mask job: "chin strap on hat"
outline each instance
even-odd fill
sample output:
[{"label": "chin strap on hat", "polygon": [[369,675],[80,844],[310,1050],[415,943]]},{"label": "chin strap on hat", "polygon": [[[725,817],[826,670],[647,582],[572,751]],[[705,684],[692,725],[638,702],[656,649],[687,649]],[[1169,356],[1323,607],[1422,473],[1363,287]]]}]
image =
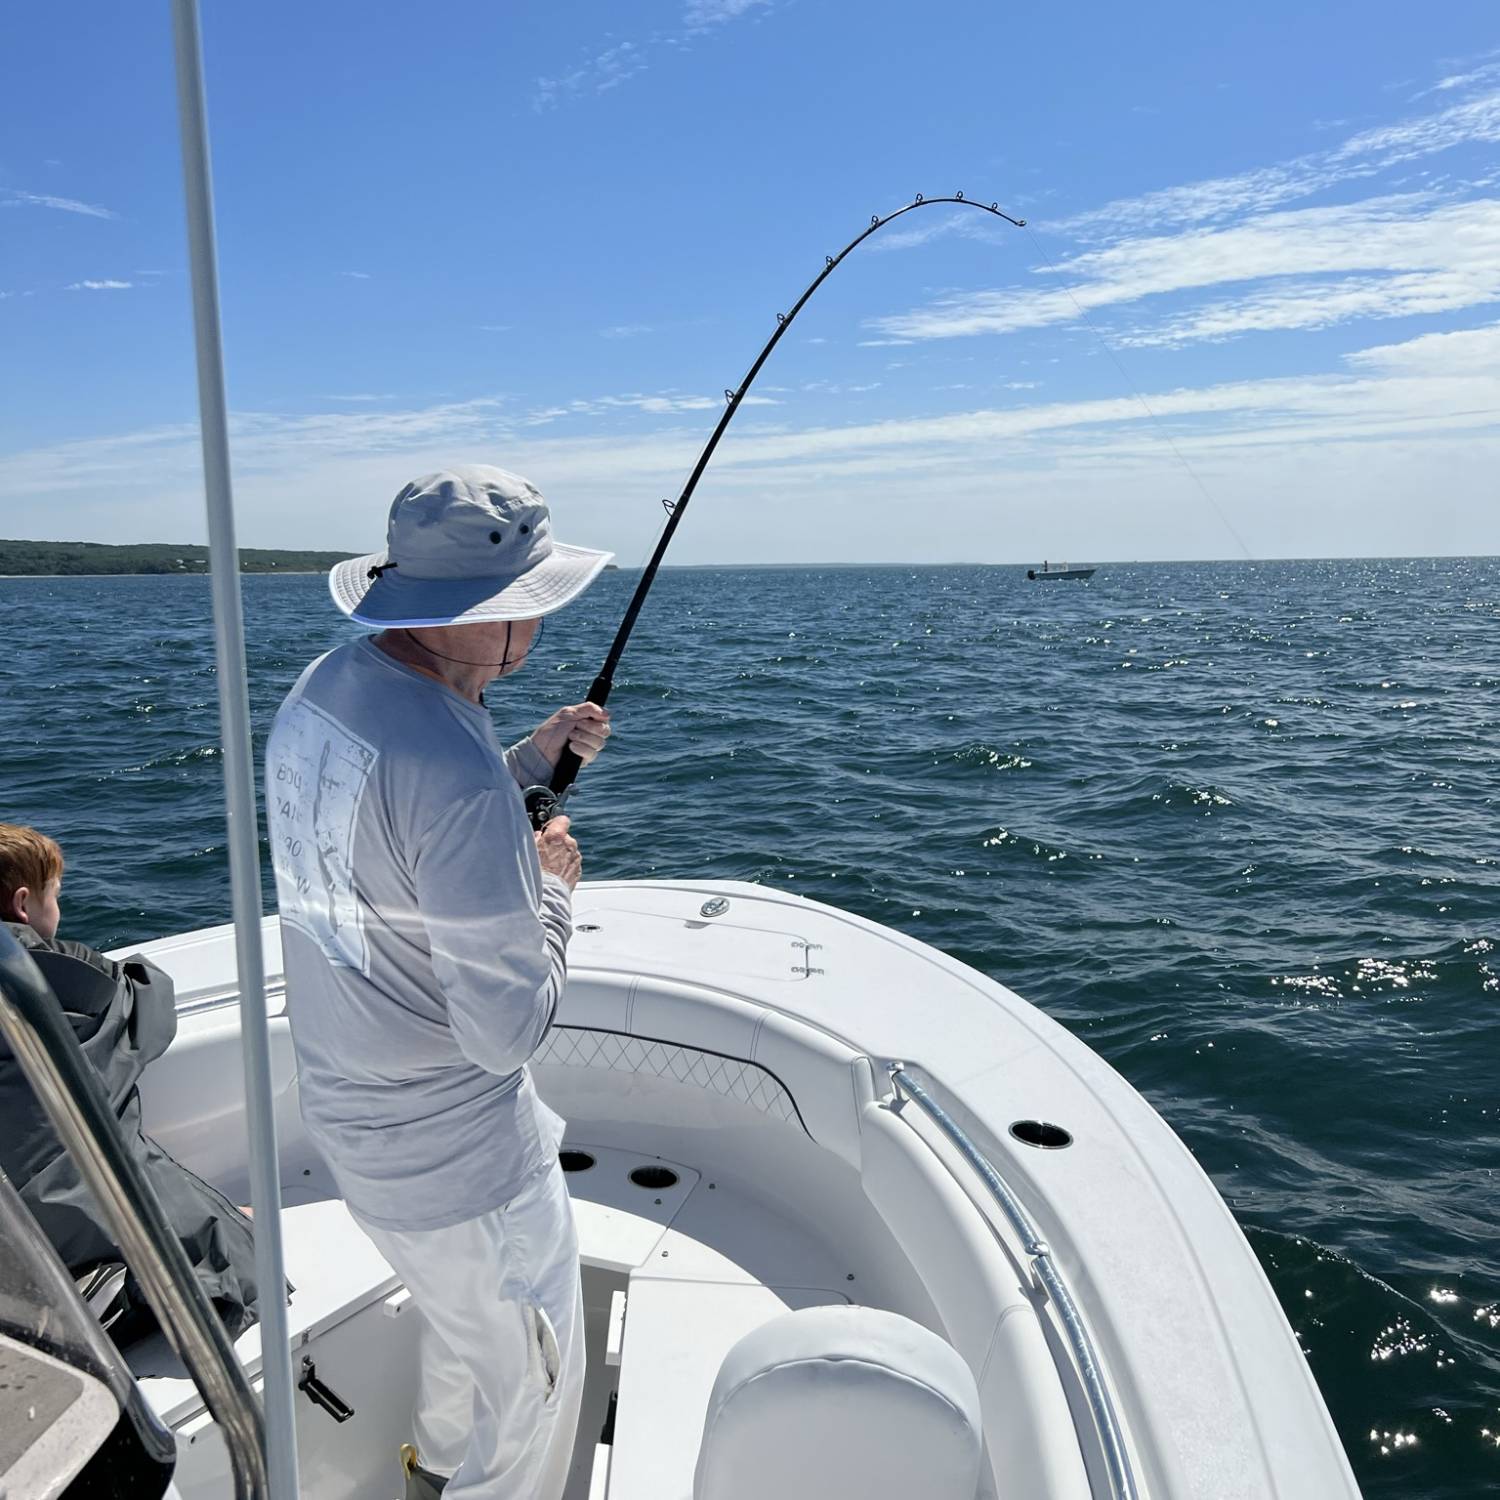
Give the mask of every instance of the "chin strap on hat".
[{"label": "chin strap on hat", "polygon": [[367,577],[373,580],[377,580],[382,576],[385,571],[396,568],[398,564],[394,561],[390,561],[384,564],[379,564],[371,566],[367,573]]}]

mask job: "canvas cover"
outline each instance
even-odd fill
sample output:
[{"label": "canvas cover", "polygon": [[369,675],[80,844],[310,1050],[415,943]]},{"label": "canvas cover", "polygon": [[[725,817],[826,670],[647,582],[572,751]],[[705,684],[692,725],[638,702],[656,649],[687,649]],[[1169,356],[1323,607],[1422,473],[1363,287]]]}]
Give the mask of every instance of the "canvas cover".
[{"label": "canvas cover", "polygon": [[[44,939],[24,924],[6,924],[40,968],[111,1101],[129,1149],[177,1233],[201,1285],[233,1338],[257,1321],[252,1222],[222,1194],[178,1163],[141,1131],[140,1076],[147,1065],[165,1052],[177,1029],[171,977],[139,955],[118,963],[75,941]],[[122,1257],[92,1197],[5,1041],[0,1040],[0,1167],[74,1276]],[[131,1276],[125,1282],[123,1312],[110,1331],[124,1343],[148,1330],[153,1322],[142,1293]]]}]

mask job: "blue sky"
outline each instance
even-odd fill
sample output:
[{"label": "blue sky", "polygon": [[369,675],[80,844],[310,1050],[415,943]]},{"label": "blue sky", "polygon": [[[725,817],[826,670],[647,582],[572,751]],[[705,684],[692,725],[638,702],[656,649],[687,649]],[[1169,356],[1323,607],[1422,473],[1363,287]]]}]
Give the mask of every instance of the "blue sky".
[{"label": "blue sky", "polygon": [[[839,5],[811,0],[688,0],[608,4],[208,3],[204,24],[241,540],[249,545],[379,547],[389,498],[408,477],[451,462],[492,461],[528,474],[552,500],[561,535],[641,560],[719,409],[785,306],[872,213],[959,188],[1031,220],[1029,233],[964,210],[924,209],[873,238],[832,277],[783,343],[725,441],[674,548],[673,561],[938,561],[1500,552],[1500,33],[1493,4],[1012,7],[981,3]],[[201,540],[203,524],[167,6],[30,6],[8,18],[7,110],[0,132],[0,535],[105,540]]]}]

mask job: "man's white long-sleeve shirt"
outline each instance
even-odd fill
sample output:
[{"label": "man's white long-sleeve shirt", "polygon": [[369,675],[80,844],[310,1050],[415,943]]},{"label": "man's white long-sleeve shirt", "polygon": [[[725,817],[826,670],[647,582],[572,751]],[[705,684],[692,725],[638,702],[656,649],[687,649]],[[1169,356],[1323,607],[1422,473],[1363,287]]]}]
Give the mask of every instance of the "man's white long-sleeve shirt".
[{"label": "man's white long-sleeve shirt", "polygon": [[277,713],[266,751],[265,794],[281,918],[288,1001],[304,1120],[351,1208],[375,1226],[396,1230],[430,1229],[460,1222],[500,1207],[554,1157],[561,1123],[536,1098],[524,1065],[550,1027],[565,978],[572,898],[565,882],[541,870],[519,788],[550,777],[550,768],[528,740],[504,752],[487,711],[361,639],[331,652],[308,667]]}]

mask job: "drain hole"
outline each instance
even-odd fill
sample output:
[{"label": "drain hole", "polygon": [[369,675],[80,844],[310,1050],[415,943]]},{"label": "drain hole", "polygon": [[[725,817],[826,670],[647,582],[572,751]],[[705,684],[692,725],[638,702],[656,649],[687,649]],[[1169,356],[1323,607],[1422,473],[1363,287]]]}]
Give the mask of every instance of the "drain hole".
[{"label": "drain hole", "polygon": [[1073,1139],[1071,1133],[1061,1126],[1052,1123],[1033,1120],[1023,1120],[1012,1123],[1010,1133],[1025,1144],[1044,1149],[1059,1149],[1069,1146]]},{"label": "drain hole", "polygon": [[596,1164],[596,1159],[590,1152],[574,1149],[564,1149],[559,1154],[559,1161],[565,1173],[583,1172],[589,1170]]},{"label": "drain hole", "polygon": [[674,1186],[678,1181],[678,1174],[665,1166],[640,1166],[630,1172],[630,1180],[637,1186],[647,1190],[658,1191]]}]

